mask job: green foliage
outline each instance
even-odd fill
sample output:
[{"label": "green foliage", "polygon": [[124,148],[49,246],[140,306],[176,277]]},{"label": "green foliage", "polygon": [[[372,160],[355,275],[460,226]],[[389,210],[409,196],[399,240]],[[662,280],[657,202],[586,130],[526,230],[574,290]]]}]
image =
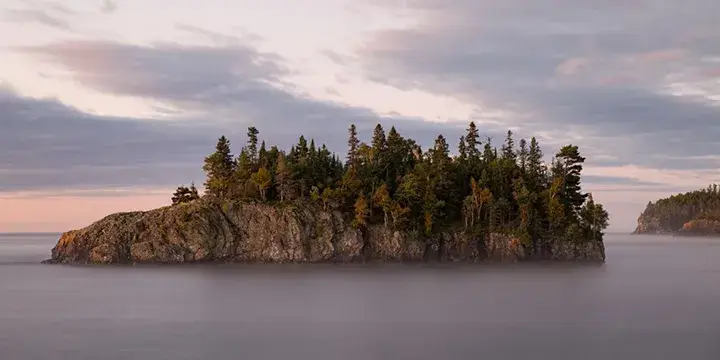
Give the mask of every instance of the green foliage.
[{"label": "green foliage", "polygon": [[268,169],[261,167],[256,173],[252,175],[252,181],[257,187],[262,199],[266,201],[266,195],[267,191],[272,183],[272,178],[270,173]]},{"label": "green foliage", "polygon": [[481,234],[496,232],[515,234],[527,248],[542,246],[546,236],[576,236],[586,240],[600,238],[608,223],[608,213],[581,190],[581,173],[584,160],[576,146],[566,145],[556,154],[549,172],[537,140],[533,137],[529,142],[522,139],[516,147],[512,131],[508,132],[499,154],[489,137],[481,143],[479,130],[474,123],[470,123],[465,134],[459,139],[457,156],[451,156],[449,144],[443,135],[439,135],[426,152],[414,140],[405,138],[393,126],[387,134],[379,123],[375,128],[369,145],[359,141],[355,125],[349,128],[347,159],[344,163],[324,145],[317,146],[314,140],[300,136],[297,143],[286,152],[274,146],[269,149],[258,138],[259,130],[249,127],[247,143],[235,159],[231,154],[229,141],[223,136],[217,143],[215,152],[206,158],[204,169],[207,174],[206,191],[209,195],[225,198],[258,198],[268,201],[285,201],[309,199],[322,204],[323,209],[341,211],[353,220],[353,225],[362,228],[377,223],[430,236],[450,227],[462,224],[468,233]]},{"label": "green foliage", "polygon": [[216,145],[216,151],[212,154],[205,158],[205,162],[203,169],[207,175],[207,179],[205,185],[207,194],[218,197],[224,197],[228,195],[232,186],[232,178],[235,170],[234,165],[233,156],[230,149],[230,142],[225,136],[221,136]]},{"label": "green foliage", "polygon": [[720,220],[720,190],[715,183],[703,189],[673,195],[667,198],[660,199],[654,202],[649,202],[641,216],[646,219],[653,219],[659,222],[659,226],[666,231],[673,232],[683,228],[684,224],[692,220],[707,220],[716,221]]},{"label": "green foliage", "polygon": [[182,186],[178,187],[174,193],[171,200],[173,205],[191,202],[200,198],[200,196],[193,182],[190,187]]}]

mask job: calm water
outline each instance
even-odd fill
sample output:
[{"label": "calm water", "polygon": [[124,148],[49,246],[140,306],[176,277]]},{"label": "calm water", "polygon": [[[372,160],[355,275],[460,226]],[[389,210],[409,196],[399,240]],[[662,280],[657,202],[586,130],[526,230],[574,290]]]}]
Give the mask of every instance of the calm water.
[{"label": "calm water", "polygon": [[609,235],[606,240],[608,261],[604,266],[532,265],[488,266],[353,266],[341,265],[120,267],[116,266],[50,266],[37,263],[47,257],[57,235],[0,235],[0,359],[147,360],[172,359],[523,359],[684,359],[720,360],[720,240],[662,238]]}]

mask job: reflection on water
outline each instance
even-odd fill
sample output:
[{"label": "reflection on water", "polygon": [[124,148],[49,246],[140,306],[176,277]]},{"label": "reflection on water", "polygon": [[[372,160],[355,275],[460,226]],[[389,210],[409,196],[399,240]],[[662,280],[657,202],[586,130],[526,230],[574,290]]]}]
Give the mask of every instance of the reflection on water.
[{"label": "reflection on water", "polygon": [[528,357],[558,359],[720,359],[720,311],[720,239],[679,239],[611,234],[606,241],[608,262],[604,265],[550,264],[476,265],[202,265],[178,266],[55,266],[39,264],[48,254],[58,235],[0,236],[0,347],[4,359],[199,359],[221,358],[266,359],[519,359]]}]

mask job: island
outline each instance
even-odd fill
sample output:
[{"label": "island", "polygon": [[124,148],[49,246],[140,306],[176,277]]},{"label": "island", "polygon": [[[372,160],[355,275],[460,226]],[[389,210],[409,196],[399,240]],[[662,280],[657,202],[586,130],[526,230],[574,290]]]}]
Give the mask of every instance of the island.
[{"label": "island", "polygon": [[510,130],[499,151],[488,136],[481,140],[477,126],[471,122],[465,134],[459,138],[456,152],[451,154],[448,140],[440,134],[426,152],[414,140],[404,137],[393,127],[387,132],[379,123],[374,129],[370,143],[360,142],[355,125],[349,128],[348,152],[344,159],[303,136],[287,152],[259,141],[257,128],[249,127],[247,142],[236,156],[232,154],[230,141],[224,135],[218,139],[214,152],[205,158],[203,169],[207,175],[202,196],[195,186],[180,186],[172,196],[172,205],[149,211],[112,214],[83,229],[63,233],[46,263],[80,264],[221,262],[282,263],[357,262],[455,262],[578,261],[605,262],[603,232],[608,225],[608,213],[580,188],[584,159],[574,144],[562,147],[548,165],[536,139],[515,141]]},{"label": "island", "polygon": [[720,236],[720,194],[717,184],[713,184],[704,189],[678,194],[649,203],[638,219],[638,224],[633,234],[671,235],[686,236],[698,235],[703,236]]}]

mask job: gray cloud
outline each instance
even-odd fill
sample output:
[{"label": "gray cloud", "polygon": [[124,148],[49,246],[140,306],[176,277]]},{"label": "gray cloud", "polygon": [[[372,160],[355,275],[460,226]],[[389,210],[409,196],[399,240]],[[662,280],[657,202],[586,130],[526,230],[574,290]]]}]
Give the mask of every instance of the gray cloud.
[{"label": "gray cloud", "polygon": [[496,108],[513,111],[517,116],[506,121],[530,133],[542,131],[555,134],[556,141],[575,141],[593,153],[615,156],[620,163],[669,168],[716,167],[720,164],[714,161],[699,162],[676,157],[718,154],[720,146],[714,139],[720,137],[720,108],[708,99],[672,96],[666,86],[668,82],[694,82],[720,76],[712,71],[713,63],[702,60],[718,56],[720,3],[712,0],[695,0],[681,4],[647,0],[598,2],[587,0],[504,1],[476,0],[441,1],[437,0],[414,0],[407,3],[422,21],[417,27],[376,32],[358,52],[358,58],[368,78],[403,89],[419,89],[445,95],[449,94],[482,108]]},{"label": "gray cloud", "polygon": [[4,11],[3,15],[3,19],[7,21],[22,23],[36,23],[62,30],[71,30],[70,24],[64,20],[58,17],[54,16],[43,10],[35,9],[27,9],[21,10],[9,9]]},{"label": "gray cloud", "polygon": [[[347,128],[354,122],[361,136],[367,141],[378,121],[387,126],[395,125],[404,136],[412,137],[426,147],[442,132],[454,146],[467,124],[438,124],[401,116],[383,117],[368,109],[308,98],[298,89],[278,80],[289,72],[278,55],[262,53],[249,46],[236,45],[216,46],[183,46],[176,44],[158,44],[154,46],[139,46],[99,42],[67,42],[20,50],[66,68],[79,84],[106,93],[139,97],[165,104],[158,107],[164,113],[182,111],[200,114],[197,119],[186,119],[177,113],[175,122],[110,118],[88,115],[53,101],[20,98],[6,90],[0,100],[0,119],[4,130],[0,138],[0,153],[6,154],[0,165],[0,189],[9,190],[53,188],[78,188],[110,186],[146,186],[198,181],[203,157],[212,150],[215,139],[221,134],[228,135],[237,151],[245,138],[245,129],[252,124],[259,128],[262,139],[287,149],[296,142],[300,134],[314,138],[318,144],[326,143],[330,149],[344,157]],[[502,134],[488,128],[490,136],[501,138]]]},{"label": "gray cloud", "polygon": [[10,89],[0,88],[0,181],[0,191],[35,190],[66,188],[90,188],[108,186],[168,186],[199,179],[202,155],[212,148],[217,132],[210,127],[199,127],[186,124],[166,122],[157,124],[144,119],[133,119],[93,116],[78,111],[53,100],[38,100],[19,97]]}]

